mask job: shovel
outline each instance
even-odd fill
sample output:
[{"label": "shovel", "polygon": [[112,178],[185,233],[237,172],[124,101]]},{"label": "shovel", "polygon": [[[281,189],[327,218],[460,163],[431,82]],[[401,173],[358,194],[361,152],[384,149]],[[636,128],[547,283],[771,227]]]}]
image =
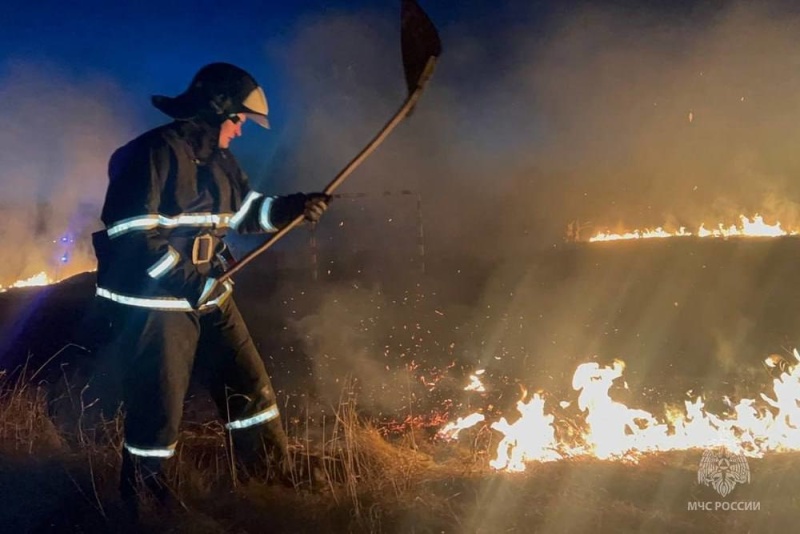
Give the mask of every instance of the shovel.
[{"label": "shovel", "polygon": [[[322,191],[330,196],[352,172],[375,150],[403,119],[410,116],[434,70],[436,62],[441,53],[441,43],[437,30],[426,14],[414,0],[402,0],[401,15],[401,46],[404,71],[408,95],[400,108],[361,152],[350,161]],[[299,215],[286,226],[271,236],[266,242],[246,254],[218,278],[218,283],[228,279],[256,257],[271,247],[280,239],[304,220],[304,215]]]}]

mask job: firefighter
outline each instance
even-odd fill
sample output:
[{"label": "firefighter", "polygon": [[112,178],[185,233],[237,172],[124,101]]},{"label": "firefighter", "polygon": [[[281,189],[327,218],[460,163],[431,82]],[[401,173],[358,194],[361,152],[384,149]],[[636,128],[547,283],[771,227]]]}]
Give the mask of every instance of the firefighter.
[{"label": "firefighter", "polygon": [[153,105],[174,120],[147,132],[115,151],[109,162],[109,182],[101,217],[106,229],[92,235],[98,264],[96,297],[114,309],[114,342],[122,368],[122,393],[125,410],[123,456],[120,489],[123,498],[135,500],[141,483],[159,499],[170,497],[163,481],[163,463],[175,453],[184,399],[196,359],[227,429],[236,455],[247,469],[271,461],[286,469],[287,443],[276,398],[268,373],[234,301],[231,281],[217,282],[233,259],[223,240],[226,232],[253,233],[275,232],[300,215],[315,223],[326,209],[330,197],[321,193],[269,196],[252,190],[245,174],[228,148],[232,140],[241,135],[244,122],[252,121],[268,129],[268,104],[263,90],[249,73],[229,63],[212,63],[199,70],[184,93],[175,97],[153,96]]}]

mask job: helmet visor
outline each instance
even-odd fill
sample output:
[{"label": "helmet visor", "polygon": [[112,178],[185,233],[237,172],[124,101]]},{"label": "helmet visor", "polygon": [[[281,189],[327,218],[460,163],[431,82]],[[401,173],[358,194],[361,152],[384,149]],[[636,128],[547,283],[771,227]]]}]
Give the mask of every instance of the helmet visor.
[{"label": "helmet visor", "polygon": [[267,118],[268,112],[268,103],[264,92],[260,87],[256,87],[247,96],[242,103],[240,112],[245,114],[249,120],[252,120],[261,126],[268,129],[270,126]]}]

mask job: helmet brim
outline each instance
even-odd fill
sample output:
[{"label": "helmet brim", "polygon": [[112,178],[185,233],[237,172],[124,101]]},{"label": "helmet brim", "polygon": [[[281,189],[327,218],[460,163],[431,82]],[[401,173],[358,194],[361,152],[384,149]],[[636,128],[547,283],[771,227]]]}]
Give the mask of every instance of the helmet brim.
[{"label": "helmet brim", "polygon": [[[153,106],[171,118],[179,120],[189,120],[198,116],[201,112],[203,107],[198,100],[198,95],[188,90],[174,97],[156,95],[151,98]],[[233,112],[243,114],[249,119],[265,129],[269,129],[270,125],[267,117],[268,107],[266,96],[260,87],[255,87],[239,105],[234,107]]]},{"label": "helmet brim", "polygon": [[261,114],[245,109],[242,113],[250,120],[254,122],[260,126],[266,129],[270,129],[270,124],[268,119],[265,115]]},{"label": "helmet brim", "polygon": [[196,115],[197,111],[196,107],[187,94],[184,93],[175,97],[171,97],[160,95],[154,95],[151,99],[153,106],[171,118],[179,120],[187,120],[192,118]]}]

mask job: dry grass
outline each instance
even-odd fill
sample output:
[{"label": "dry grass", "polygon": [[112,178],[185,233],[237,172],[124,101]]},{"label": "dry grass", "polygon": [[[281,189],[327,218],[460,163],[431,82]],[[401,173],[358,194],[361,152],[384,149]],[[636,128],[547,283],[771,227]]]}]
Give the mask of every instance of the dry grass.
[{"label": "dry grass", "polygon": [[63,438],[55,427],[48,413],[47,393],[45,388],[32,384],[39,372],[29,373],[27,365],[12,377],[4,370],[0,370],[0,449],[5,454],[23,453],[34,454],[62,449],[64,443]]},{"label": "dry grass", "polygon": [[0,446],[5,454],[13,452],[32,454],[47,451],[59,450],[63,445],[63,439],[48,416],[45,392],[39,388],[18,386],[11,390],[0,392]]},{"label": "dry grass", "polygon": [[[413,449],[409,442],[390,445],[370,423],[359,419],[352,387],[346,387],[330,427],[323,430],[320,443],[311,442],[308,430],[292,434],[292,488],[268,482],[270,472],[264,480],[239,480],[226,441],[230,438],[221,423],[184,424],[175,458],[168,465],[168,477],[173,491],[192,513],[167,520],[152,508],[144,521],[152,529],[174,532],[258,531],[266,513],[274,525],[277,517],[284,517],[286,531],[296,531],[296,523],[324,525],[329,530],[381,531],[382,509],[405,507],[417,497],[414,486],[433,465],[431,457]],[[48,499],[39,503],[43,521],[50,521],[61,507],[71,508],[75,514],[63,520],[71,524],[80,515],[82,525],[70,524],[82,531],[104,531],[109,528],[124,528],[116,488],[122,440],[122,414],[105,415],[94,410],[96,399],[85,399],[86,385],[63,372],[57,383],[39,380],[41,369],[31,372],[25,367],[11,377],[0,372],[0,463],[10,472],[28,473],[32,487],[0,477],[0,488],[13,487],[24,501],[31,497],[42,477],[61,480],[51,495],[63,498],[65,493],[73,493],[64,504]],[[36,517],[29,517],[18,531],[38,522]],[[19,509],[22,504],[6,501],[8,511]],[[286,513],[291,509],[302,513]]]},{"label": "dry grass", "polygon": [[486,468],[486,452],[494,443],[490,432],[478,429],[458,444],[441,444],[410,433],[386,440],[374,425],[360,417],[352,384],[345,387],[331,424],[312,433],[308,421],[291,431],[293,458],[292,488],[262,480],[238,480],[226,446],[227,433],[219,423],[185,424],[177,453],[168,470],[171,488],[187,509],[165,513],[149,508],[139,529],[126,522],[116,491],[121,442],[121,415],[103,416],[78,382],[70,384],[65,374],[58,385],[36,380],[42,376],[23,370],[18,381],[0,374],[0,492],[4,497],[0,521],[8,531],[109,532],[476,532],[757,532],[793,529],[799,502],[794,489],[800,476],[795,454],[750,462],[754,483],[736,489],[736,500],[762,502],[759,512],[688,512],[688,501],[714,500],[714,493],[696,483],[697,456],[691,453],[651,456],[637,466],[582,459],[532,466],[524,476],[495,473]]}]

